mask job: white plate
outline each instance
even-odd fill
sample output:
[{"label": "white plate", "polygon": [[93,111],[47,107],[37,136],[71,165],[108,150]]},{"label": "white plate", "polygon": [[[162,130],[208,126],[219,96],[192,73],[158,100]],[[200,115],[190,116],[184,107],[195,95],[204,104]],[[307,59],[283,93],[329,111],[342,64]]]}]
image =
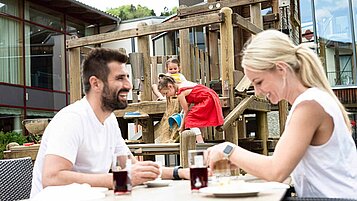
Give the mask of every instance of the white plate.
[{"label": "white plate", "polygon": [[105,187],[91,187],[92,189],[98,192],[100,192],[104,193],[108,191],[109,189]]},{"label": "white plate", "polygon": [[154,180],[152,181],[148,181],[143,183],[146,185],[148,186],[146,187],[162,187],[169,186],[170,184],[170,180]]},{"label": "white plate", "polygon": [[212,187],[208,187],[202,188],[198,191],[206,195],[217,197],[244,197],[257,196],[259,192],[258,190],[246,188],[238,188],[226,186],[216,186]]}]

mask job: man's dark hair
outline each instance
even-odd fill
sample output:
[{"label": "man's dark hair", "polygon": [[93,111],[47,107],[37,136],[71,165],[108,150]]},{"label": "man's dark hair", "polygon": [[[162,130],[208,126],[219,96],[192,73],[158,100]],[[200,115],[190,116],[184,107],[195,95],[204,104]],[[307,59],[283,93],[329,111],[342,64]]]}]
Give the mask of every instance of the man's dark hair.
[{"label": "man's dark hair", "polygon": [[107,79],[110,72],[110,71],[107,64],[111,62],[116,61],[120,63],[126,63],[128,59],[128,56],[115,49],[101,48],[95,48],[89,52],[85,60],[83,61],[82,66],[82,76],[84,89],[85,93],[88,93],[91,87],[90,83],[89,82],[89,77],[94,76],[106,83],[107,83]]}]

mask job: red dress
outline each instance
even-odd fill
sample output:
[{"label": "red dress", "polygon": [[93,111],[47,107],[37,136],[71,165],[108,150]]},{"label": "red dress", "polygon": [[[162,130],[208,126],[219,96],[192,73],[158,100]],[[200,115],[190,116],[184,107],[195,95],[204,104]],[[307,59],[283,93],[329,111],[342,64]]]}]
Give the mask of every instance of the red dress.
[{"label": "red dress", "polygon": [[202,127],[218,126],[223,125],[224,121],[222,111],[222,107],[221,107],[219,98],[215,91],[203,85],[199,84],[193,87],[183,87],[178,90],[177,95],[178,95],[183,91],[190,89],[192,89],[191,93],[185,97],[188,104],[193,103],[194,105],[188,112],[185,119],[185,128]]}]

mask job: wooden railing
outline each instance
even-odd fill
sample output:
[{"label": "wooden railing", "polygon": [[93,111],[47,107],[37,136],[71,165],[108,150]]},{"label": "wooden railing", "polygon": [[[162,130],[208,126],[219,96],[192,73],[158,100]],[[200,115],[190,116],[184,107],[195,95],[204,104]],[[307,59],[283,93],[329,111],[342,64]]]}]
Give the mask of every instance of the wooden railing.
[{"label": "wooden railing", "polygon": [[336,95],[343,105],[348,108],[349,107],[357,107],[357,87],[355,86],[351,87],[348,88],[346,87],[337,88],[333,88],[333,90]]}]

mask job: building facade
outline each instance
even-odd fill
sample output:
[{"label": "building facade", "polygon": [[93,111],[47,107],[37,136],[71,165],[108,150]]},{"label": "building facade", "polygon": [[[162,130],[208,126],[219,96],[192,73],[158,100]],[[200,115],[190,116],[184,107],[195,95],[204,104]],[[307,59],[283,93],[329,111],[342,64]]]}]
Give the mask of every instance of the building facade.
[{"label": "building facade", "polygon": [[66,49],[66,39],[72,36],[81,37],[101,33],[101,29],[106,26],[106,30],[115,30],[121,19],[83,4],[74,0],[65,0],[61,1],[49,0],[0,0],[0,119],[0,131],[15,131],[22,132],[21,120],[29,118],[49,118],[54,116],[54,114],[69,103],[68,64]]},{"label": "building facade", "polygon": [[303,42],[310,43],[320,58],[325,69],[328,80],[334,91],[349,113],[350,118],[353,130],[353,136],[356,142],[357,97],[357,57],[356,52],[357,30],[357,0],[336,0],[332,1],[326,0],[300,0],[302,30]]}]

